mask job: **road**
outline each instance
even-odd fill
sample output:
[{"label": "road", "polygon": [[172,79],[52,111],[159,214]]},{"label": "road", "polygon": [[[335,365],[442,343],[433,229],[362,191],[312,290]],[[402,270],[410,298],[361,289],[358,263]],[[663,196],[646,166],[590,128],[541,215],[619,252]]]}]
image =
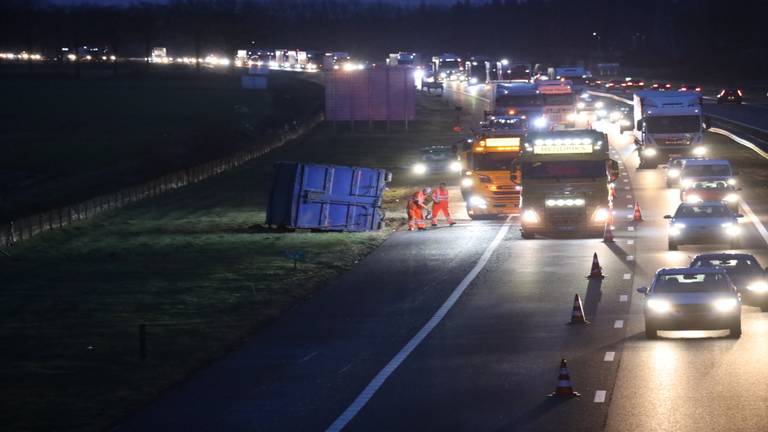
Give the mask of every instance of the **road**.
[{"label": "road", "polygon": [[[718,332],[666,332],[660,340],[648,341],[643,336],[642,297],[633,290],[648,283],[656,268],[687,264],[691,255],[719,247],[684,246],[677,252],[667,252],[665,215],[679,204],[677,191],[665,188],[664,170],[637,170],[629,139],[612,126],[595,123],[609,133],[614,158],[622,162],[616,206],[616,244],[606,245],[598,239],[520,239],[517,221],[460,221],[459,225],[415,233],[398,232],[340,280],[292,310],[242,348],[207,368],[116,429],[122,431],[272,431],[343,430],[359,431],[426,430],[507,431],[527,430],[640,431],[768,431],[768,368],[761,366],[768,346],[768,316],[751,307],[743,307],[743,338],[736,340],[717,338]],[[724,137],[708,133],[712,151],[731,158],[742,172],[743,196],[755,216],[742,221],[746,239],[742,246],[767,265],[766,243],[754,223],[768,223],[765,161]],[[484,105],[482,88],[476,95],[457,87],[444,96],[462,108],[465,129],[481,118]],[[546,397],[556,386],[560,357],[567,357],[573,384],[583,397],[563,401]],[[582,297],[590,326],[567,326],[575,292]],[[600,283],[584,279],[596,251],[607,277]],[[645,221],[636,223],[629,219],[633,202],[639,201]]]}]

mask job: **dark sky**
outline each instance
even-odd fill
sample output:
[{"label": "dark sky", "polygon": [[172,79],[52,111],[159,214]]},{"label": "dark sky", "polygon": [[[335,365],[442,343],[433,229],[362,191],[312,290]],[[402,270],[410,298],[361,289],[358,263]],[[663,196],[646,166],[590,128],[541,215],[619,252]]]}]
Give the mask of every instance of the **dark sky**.
[{"label": "dark sky", "polygon": [[[84,4],[107,5],[129,5],[139,3],[140,0],[47,0],[51,3],[61,5],[75,5]],[[404,4],[412,3],[417,4],[421,0],[362,0],[363,2],[368,1],[372,2],[377,1],[381,1],[389,3]],[[426,0],[427,3],[438,4],[454,4],[457,0]],[[140,1],[151,3],[167,3],[167,0],[142,0]],[[473,3],[482,3],[488,0],[473,0]]]}]

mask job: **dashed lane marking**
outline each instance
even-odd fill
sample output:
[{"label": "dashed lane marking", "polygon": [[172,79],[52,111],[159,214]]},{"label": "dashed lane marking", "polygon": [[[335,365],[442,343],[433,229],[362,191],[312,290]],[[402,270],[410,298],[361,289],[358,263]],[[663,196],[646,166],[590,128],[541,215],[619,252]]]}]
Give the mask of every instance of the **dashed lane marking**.
[{"label": "dashed lane marking", "polygon": [[619,297],[619,301],[622,302],[627,302],[628,300],[628,295],[620,295]]},{"label": "dashed lane marking", "polygon": [[624,320],[616,320],[614,324],[614,328],[623,328],[624,324]]},{"label": "dashed lane marking", "polygon": [[297,361],[297,363],[302,363],[310,359],[319,353],[318,351],[315,351]]},{"label": "dashed lane marking", "polygon": [[625,190],[631,190],[631,187],[629,186],[625,186]]},{"label": "dashed lane marking", "polygon": [[626,273],[623,275],[623,279],[625,280],[627,280],[631,279],[631,273]]},{"label": "dashed lane marking", "polygon": [[327,432],[339,432],[359,413],[389,377],[407,358],[416,348],[442,320],[459,299],[463,293],[484,267],[510,229],[512,216],[509,216],[474,267],[454,289],[446,300],[423,327],[411,338],[377,375],[373,378],[356,398],[334,422],[328,427]]},{"label": "dashed lane marking", "polygon": [[635,207],[631,204],[628,204],[626,207],[630,209],[634,208]]},{"label": "dashed lane marking", "polygon": [[615,352],[611,351],[607,351],[604,356],[604,361],[609,362],[610,362],[614,361],[615,357]]},{"label": "dashed lane marking", "polygon": [[604,403],[606,399],[607,392],[604,390],[598,390],[595,392],[594,403]]},{"label": "dashed lane marking", "polygon": [[631,199],[634,197],[631,195],[627,195],[626,197],[627,199]]}]

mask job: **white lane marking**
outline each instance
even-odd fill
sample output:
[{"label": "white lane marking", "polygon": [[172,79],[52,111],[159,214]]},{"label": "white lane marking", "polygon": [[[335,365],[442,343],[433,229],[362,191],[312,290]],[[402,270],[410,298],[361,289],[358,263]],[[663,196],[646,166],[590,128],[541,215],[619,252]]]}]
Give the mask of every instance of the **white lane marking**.
[{"label": "white lane marking", "polygon": [[623,328],[624,324],[624,320],[616,320],[614,324],[614,328]]},{"label": "white lane marking", "polygon": [[627,280],[631,279],[631,273],[626,273],[623,275],[623,279],[625,280]]},{"label": "white lane marking", "polygon": [[630,181],[627,179],[623,179],[623,182],[627,183]]},{"label": "white lane marking", "polygon": [[627,255],[626,258],[627,261],[634,261],[634,256],[632,255]]},{"label": "white lane marking", "polygon": [[297,363],[302,363],[310,359],[319,353],[317,352],[319,351],[315,351],[297,361]]},{"label": "white lane marking", "polygon": [[626,198],[628,199],[632,199],[633,196],[631,195],[627,195]]},{"label": "white lane marking", "polygon": [[632,239],[628,239],[627,242],[628,245],[632,245],[634,244],[634,240]]},{"label": "white lane marking", "polygon": [[454,289],[451,294],[424,326],[412,337],[388,363],[368,384],[345,411],[328,427],[327,431],[332,432],[341,431],[363,408],[389,377],[406,359],[410,354],[442,320],[458,300],[466,289],[484,267],[493,253],[507,233],[511,225],[512,216],[509,216],[491,243],[487,248],[474,267]]},{"label": "white lane marking", "polygon": [[627,227],[628,231],[633,231],[636,229],[632,226],[628,226],[630,227]]},{"label": "white lane marking", "polygon": [[625,186],[625,190],[630,190],[631,189],[630,186]]},{"label": "white lane marking", "polygon": [[604,403],[606,399],[606,394],[608,393],[604,390],[598,390],[595,392],[594,403]]},{"label": "white lane marking", "polygon": [[620,295],[619,297],[619,301],[622,302],[627,302],[628,300],[628,295]]},{"label": "white lane marking", "polygon": [[628,214],[627,217],[627,219],[633,219],[634,215],[632,214]]},{"label": "white lane marking", "polygon": [[742,209],[746,215],[757,229],[764,241],[768,244],[768,231],[750,207],[744,200],[740,200]]},{"label": "white lane marking", "polygon": [[610,362],[614,361],[615,357],[615,352],[611,351],[607,351],[604,356],[604,361],[609,362]]}]

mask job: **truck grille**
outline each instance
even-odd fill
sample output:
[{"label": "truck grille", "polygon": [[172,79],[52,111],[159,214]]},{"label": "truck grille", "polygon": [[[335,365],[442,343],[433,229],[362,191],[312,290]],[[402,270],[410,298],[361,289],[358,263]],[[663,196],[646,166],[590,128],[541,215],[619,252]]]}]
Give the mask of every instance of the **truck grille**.
[{"label": "truck grille", "polygon": [[666,146],[684,146],[688,145],[688,144],[685,139],[682,139],[673,138],[669,139],[665,139],[660,141],[660,144]]},{"label": "truck grille", "polygon": [[565,208],[549,209],[546,214],[548,224],[554,226],[575,226],[584,225],[586,222],[586,214],[585,209],[582,207],[573,209]]}]

